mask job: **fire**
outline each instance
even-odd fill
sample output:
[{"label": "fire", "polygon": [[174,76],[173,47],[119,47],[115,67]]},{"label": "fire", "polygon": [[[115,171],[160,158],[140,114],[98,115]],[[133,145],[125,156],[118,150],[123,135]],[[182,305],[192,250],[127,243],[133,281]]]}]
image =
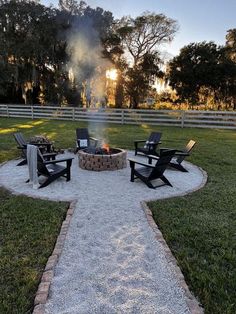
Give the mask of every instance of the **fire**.
[{"label": "fire", "polygon": [[103,144],[102,147],[102,149],[106,150],[107,154],[108,153],[110,152],[110,148],[108,144]]}]

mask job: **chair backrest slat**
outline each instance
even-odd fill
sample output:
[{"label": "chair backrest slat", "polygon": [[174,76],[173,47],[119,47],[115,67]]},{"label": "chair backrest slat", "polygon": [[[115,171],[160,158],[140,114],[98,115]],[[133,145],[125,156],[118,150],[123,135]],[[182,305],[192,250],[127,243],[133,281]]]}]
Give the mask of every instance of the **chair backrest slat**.
[{"label": "chair backrest slat", "polygon": [[160,156],[155,165],[155,167],[150,175],[152,177],[157,171],[159,175],[160,174],[163,174],[167,167],[174,155],[176,151],[177,150],[167,150],[163,152],[162,152],[161,156]]},{"label": "chair backrest slat", "polygon": [[43,175],[50,176],[50,174],[45,164],[44,163],[45,159],[44,161],[44,158],[39,149],[37,149],[37,164],[38,172]]},{"label": "chair backrest slat", "polygon": [[[77,141],[82,140],[87,140],[87,146],[90,146],[90,142],[88,129],[86,128],[78,128],[77,127],[76,132]],[[78,144],[79,146],[79,143]]]},{"label": "chair backrest slat", "polygon": [[18,132],[13,134],[16,141],[20,146],[23,146],[27,144],[27,143],[21,132]]},{"label": "chair backrest slat", "polygon": [[162,134],[163,133],[157,132],[152,132],[149,137],[148,141],[151,142],[158,143],[160,141]]},{"label": "chair backrest slat", "polygon": [[[190,152],[193,148],[195,146],[196,142],[192,140],[190,140],[187,144],[185,148],[183,150],[184,153],[190,153]],[[186,156],[178,156],[176,160],[177,160],[178,163],[180,163],[184,160]]]},{"label": "chair backrest slat", "polygon": [[187,144],[184,150],[186,153],[189,153],[192,149],[196,143],[195,141],[191,140],[187,143]]},{"label": "chair backrest slat", "polygon": [[[22,133],[21,132],[17,132],[13,134],[14,137],[16,141],[20,148],[21,147],[22,147],[21,151],[22,153],[22,157],[26,159],[27,157],[27,149],[26,147],[27,143]],[[24,147],[26,148],[23,148]]]}]

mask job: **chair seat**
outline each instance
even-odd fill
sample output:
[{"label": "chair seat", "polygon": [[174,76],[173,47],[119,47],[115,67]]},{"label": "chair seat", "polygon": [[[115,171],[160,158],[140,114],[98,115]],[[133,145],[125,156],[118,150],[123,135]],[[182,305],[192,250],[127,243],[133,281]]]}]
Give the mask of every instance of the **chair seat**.
[{"label": "chair seat", "polygon": [[154,169],[148,168],[140,167],[136,169],[137,172],[144,177],[149,177],[151,174],[153,170]]},{"label": "chair seat", "polygon": [[154,148],[154,150],[152,149],[141,147],[139,147],[138,150],[139,154],[140,152],[143,153],[145,155],[152,154],[156,155],[157,153],[155,150]]},{"label": "chair seat", "polygon": [[45,166],[47,167],[49,173],[57,174],[61,172],[66,169],[65,167],[60,165],[54,164],[50,164]]}]

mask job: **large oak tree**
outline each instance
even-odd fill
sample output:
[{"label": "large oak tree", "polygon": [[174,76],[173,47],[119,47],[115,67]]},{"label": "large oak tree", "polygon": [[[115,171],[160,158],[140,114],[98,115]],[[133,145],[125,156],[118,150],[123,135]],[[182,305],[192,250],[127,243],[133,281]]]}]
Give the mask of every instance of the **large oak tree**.
[{"label": "large oak tree", "polygon": [[169,68],[167,78],[171,87],[176,90],[182,102],[186,102],[192,105],[198,104],[202,92],[209,95],[213,95],[214,102],[219,104],[224,101],[227,101],[229,96],[233,94],[233,88],[235,80],[236,66],[227,56],[225,47],[221,47],[212,42],[202,42],[200,43],[192,43],[182,48],[179,55],[174,58],[169,64]]},{"label": "large oak tree", "polygon": [[144,99],[152,88],[152,83],[155,79],[161,73],[159,68],[160,58],[160,47],[164,44],[172,40],[178,28],[177,22],[174,20],[169,18],[162,14],[157,14],[147,12],[135,18],[125,17],[118,21],[114,26],[114,32],[112,33],[111,40],[107,46],[107,51],[109,51],[114,62],[122,74],[122,81],[125,93],[129,98],[131,107],[136,108],[140,101]]}]

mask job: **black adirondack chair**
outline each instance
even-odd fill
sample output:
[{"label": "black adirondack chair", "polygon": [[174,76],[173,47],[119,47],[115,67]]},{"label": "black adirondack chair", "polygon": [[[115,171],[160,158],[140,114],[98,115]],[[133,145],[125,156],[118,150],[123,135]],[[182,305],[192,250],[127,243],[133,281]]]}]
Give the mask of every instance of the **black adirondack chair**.
[{"label": "black adirondack chair", "polygon": [[98,139],[95,138],[90,136],[87,128],[77,128],[76,131],[76,147],[75,152],[76,154],[79,150],[84,149],[90,147],[96,147],[98,142]]},{"label": "black adirondack chair", "polygon": [[[182,163],[186,157],[190,156],[190,153],[196,143],[194,140],[190,140],[184,148],[179,150],[177,149],[175,149],[175,154],[172,159],[169,165],[174,168],[183,172],[188,172],[188,170],[183,167]],[[169,148],[161,148],[160,151],[160,155],[162,155],[164,151],[171,149]]]},{"label": "black adirondack chair", "polygon": [[[37,163],[37,167],[38,175],[41,175],[47,178],[46,179],[42,184],[40,184],[39,188],[41,188],[45,187],[58,178],[62,176],[66,178],[66,181],[70,181],[71,177],[71,170],[72,160],[75,158],[64,158],[52,160],[45,160],[43,156],[38,149]],[[67,165],[59,165],[59,163],[63,163],[63,162]]]},{"label": "black adirondack chair", "polygon": [[[155,164],[150,164],[144,163],[134,159],[129,159],[130,163],[131,173],[131,182],[135,182],[133,181],[138,178],[144,182],[149,188],[154,188],[152,189],[165,185],[173,186],[172,185],[169,181],[164,175],[164,173],[170,162],[175,153],[175,150],[167,150],[158,158],[153,156],[154,159],[157,160]],[[161,179],[164,183],[165,184],[154,186],[152,182],[152,181],[157,179]],[[136,168],[136,165],[140,165],[143,167]]]},{"label": "black adirondack chair", "polygon": [[[160,141],[162,134],[163,133],[157,132],[152,132],[149,137],[148,140],[138,140],[134,141],[135,149],[135,155],[141,154],[142,155],[150,155],[159,156],[158,152],[156,151],[158,146],[161,142]],[[142,147],[141,145],[142,143]]]},{"label": "black adirondack chair", "polygon": [[[18,145],[18,147],[17,148],[21,150],[21,156],[23,160],[18,163],[17,166],[21,166],[27,164],[27,145],[28,143],[21,132],[17,132],[13,134],[13,135]],[[47,153],[44,153],[43,155],[46,160],[54,160],[57,153],[51,152],[52,143],[30,143],[36,146],[40,149],[42,148],[44,151],[46,148]]]}]

